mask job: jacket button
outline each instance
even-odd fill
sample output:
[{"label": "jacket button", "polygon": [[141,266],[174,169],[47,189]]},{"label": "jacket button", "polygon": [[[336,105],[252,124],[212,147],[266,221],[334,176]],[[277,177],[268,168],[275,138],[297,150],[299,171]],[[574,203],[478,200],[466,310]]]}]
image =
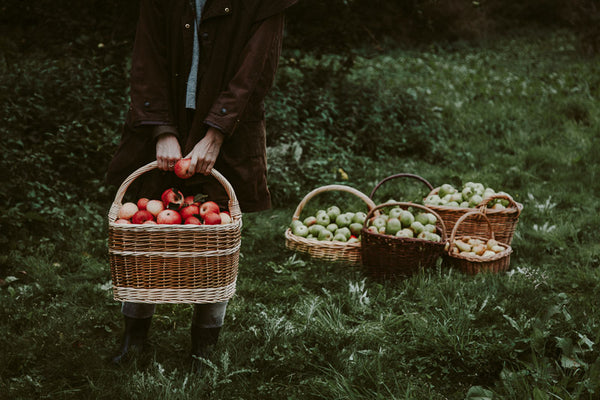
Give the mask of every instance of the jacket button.
[{"label": "jacket button", "polygon": [[144,106],[147,107],[151,106],[150,105],[150,103],[151,102],[148,101],[144,102]]},{"label": "jacket button", "polygon": [[225,108],[223,108],[219,111],[221,111],[221,114],[226,114],[227,113],[227,109]]},{"label": "jacket button", "polygon": [[188,23],[187,23],[183,26],[187,29],[188,29],[192,26]]},{"label": "jacket button", "polygon": [[224,11],[225,13],[229,13],[230,11],[230,7],[229,9],[228,7],[224,9]]}]

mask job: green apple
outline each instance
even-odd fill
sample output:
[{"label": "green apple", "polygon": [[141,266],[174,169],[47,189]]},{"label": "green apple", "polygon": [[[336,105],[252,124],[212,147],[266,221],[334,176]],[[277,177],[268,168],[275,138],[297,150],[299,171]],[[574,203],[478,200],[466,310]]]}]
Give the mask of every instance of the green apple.
[{"label": "green apple", "polygon": [[[474,188],[470,186],[465,186],[462,191],[462,198],[464,198],[466,200],[470,199],[475,193]],[[461,200],[462,202],[462,199]]]},{"label": "green apple", "polygon": [[410,226],[410,227],[417,235],[424,231],[424,225],[421,223],[417,221],[414,221]]},{"label": "green apple", "polygon": [[324,211],[316,214],[317,224],[324,226],[326,226],[330,224],[331,222],[328,214]]},{"label": "green apple", "polygon": [[309,232],[308,233],[308,228],[304,225],[297,225],[292,231],[293,234],[300,237],[307,237]]},{"label": "green apple", "polygon": [[296,220],[292,220],[289,227],[293,230],[296,226],[303,225],[304,225],[302,221],[295,219]]},{"label": "green apple", "polygon": [[348,239],[347,243],[360,243],[360,239],[359,239],[356,237],[350,237],[352,238]]},{"label": "green apple", "polygon": [[372,225],[367,228],[367,230],[368,232],[373,233],[379,233],[379,229],[375,226]]},{"label": "green apple", "polygon": [[370,223],[370,225],[376,227],[379,231],[379,228],[387,226],[386,225],[387,220],[383,217],[381,215],[372,219],[372,220]]},{"label": "green apple", "polygon": [[363,224],[361,223],[354,222],[350,224],[349,228],[351,232],[353,235],[358,237],[360,234],[362,230]]},{"label": "green apple", "polygon": [[329,223],[331,224],[327,225],[326,229],[332,232],[334,232],[339,228],[337,224],[333,223]]},{"label": "green apple", "polygon": [[328,207],[326,211],[331,221],[335,221],[336,217],[341,214],[341,211],[339,207],[335,205],[331,205],[333,206]]},{"label": "green apple", "polygon": [[414,236],[414,232],[409,228],[404,228],[397,232],[396,232],[395,236],[400,237],[413,238]]},{"label": "green apple", "polygon": [[334,235],[342,234],[347,238],[345,239],[349,239],[352,234],[349,228],[347,227],[341,227],[334,232]]},{"label": "green apple", "polygon": [[355,212],[347,212],[343,214],[346,215],[350,220],[351,222],[355,215]]},{"label": "green apple", "polygon": [[410,211],[406,210],[402,210],[402,215],[401,213],[400,220],[401,222],[403,227],[410,227],[415,220],[414,216]]},{"label": "green apple", "polygon": [[456,190],[452,185],[448,184],[445,184],[441,185],[439,190],[438,193],[441,199],[442,198],[448,194],[452,194],[456,192]]},{"label": "green apple", "polygon": [[463,208],[470,208],[470,206],[469,202],[465,201],[458,204],[458,207]]},{"label": "green apple", "polygon": [[341,214],[336,218],[335,222],[338,226],[339,227],[346,227],[350,225],[352,218],[347,214]]},{"label": "green apple", "polygon": [[455,201],[458,203],[465,201],[469,198],[462,193],[458,192],[457,193],[451,194],[450,197],[449,201]]},{"label": "green apple", "polygon": [[315,216],[308,216],[303,220],[303,224],[308,227],[317,223],[317,220]]},{"label": "green apple", "polygon": [[424,199],[424,203],[426,204],[435,205],[439,205],[441,200],[441,198],[440,196],[436,194],[433,194],[428,196]]},{"label": "green apple", "polygon": [[381,226],[383,227],[378,228],[378,233],[382,234],[386,234],[386,228],[385,226]]},{"label": "green apple", "polygon": [[391,218],[399,218],[401,215],[403,211],[403,209],[399,207],[394,207],[389,211],[388,216]]},{"label": "green apple", "polygon": [[441,241],[441,237],[438,234],[424,231],[417,236],[418,238],[430,241],[439,242]]},{"label": "green apple", "polygon": [[470,199],[469,201],[469,205],[472,209],[473,208],[480,204],[483,200],[482,196],[478,194],[474,194]]},{"label": "green apple", "polygon": [[332,232],[326,229],[321,230],[321,231],[318,236],[318,240],[321,241],[330,241],[332,240],[334,235],[333,234]]},{"label": "green apple", "polygon": [[485,188],[483,194],[482,193],[482,198],[486,199],[495,195],[495,193],[494,189],[487,187],[489,188]]},{"label": "green apple", "polygon": [[424,227],[423,231],[424,231],[432,233],[436,233],[436,225],[432,224],[425,224]]},{"label": "green apple", "polygon": [[365,212],[359,211],[355,213],[353,219],[352,217],[352,222],[355,223],[364,224],[364,223],[366,219],[367,215]]},{"label": "green apple", "polygon": [[324,229],[325,229],[322,225],[318,224],[314,224],[309,227],[308,228],[309,235],[310,234],[314,236],[318,236],[320,232]]},{"label": "green apple", "polygon": [[396,217],[390,217],[386,223],[386,233],[390,235],[394,235],[399,231],[402,229],[402,224],[400,220]]},{"label": "green apple", "polygon": [[338,233],[334,235],[332,239],[334,241],[343,242],[347,242],[348,238],[342,233]]},{"label": "green apple", "polygon": [[427,215],[427,213],[420,213],[415,216],[415,221],[417,221],[423,224],[424,225],[429,224],[429,218]]}]

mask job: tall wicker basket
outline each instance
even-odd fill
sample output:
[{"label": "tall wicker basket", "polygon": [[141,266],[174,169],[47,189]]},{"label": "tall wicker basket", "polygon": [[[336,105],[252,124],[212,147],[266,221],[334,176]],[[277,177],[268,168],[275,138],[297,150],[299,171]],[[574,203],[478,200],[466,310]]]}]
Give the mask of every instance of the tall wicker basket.
[{"label": "tall wicker basket", "polygon": [[108,244],[114,299],[120,301],[147,303],[212,303],[228,300],[234,295],[236,287],[241,239],[242,215],[234,190],[228,181],[217,171],[213,169],[211,174],[224,188],[229,198],[228,206],[232,219],[232,223],[220,225],[157,225],[119,224],[115,223],[125,193],[132,182],[142,174],[157,168],[157,162],[152,162],[135,171],[125,180],[119,188],[108,214]]},{"label": "tall wicker basket", "polygon": [[[443,254],[447,239],[446,229],[442,218],[434,211],[422,205],[408,202],[393,202],[379,205],[370,211],[364,224],[361,235],[361,245],[362,265],[367,275],[379,280],[392,279],[410,276],[422,269],[434,267]],[[369,220],[382,208],[395,206],[405,208],[412,207],[425,212],[429,212],[436,216],[437,220],[436,227],[442,239],[441,243],[418,238],[410,238],[393,236],[369,231],[367,225]]]},{"label": "tall wicker basket", "polygon": [[[361,256],[360,248],[361,246],[360,242],[353,243],[329,241],[322,241],[297,236],[293,234],[291,229],[287,228],[285,232],[286,246],[289,249],[307,254],[314,258],[329,261],[335,261],[344,262],[350,265],[359,265]],[[359,198],[366,203],[368,211],[375,207],[375,205],[370,198],[358,190],[345,185],[328,185],[314,189],[306,195],[298,205],[293,215],[292,220],[299,220],[302,211],[308,202],[314,197],[325,192],[336,191],[347,192]]]}]

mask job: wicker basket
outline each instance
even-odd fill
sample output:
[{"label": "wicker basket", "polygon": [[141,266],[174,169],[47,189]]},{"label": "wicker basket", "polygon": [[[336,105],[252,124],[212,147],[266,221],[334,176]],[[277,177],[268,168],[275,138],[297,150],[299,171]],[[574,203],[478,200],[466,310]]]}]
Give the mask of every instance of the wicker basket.
[{"label": "wicker basket", "polygon": [[[366,274],[376,279],[391,279],[409,276],[423,269],[434,267],[437,261],[443,254],[447,238],[445,224],[441,217],[434,211],[425,206],[409,202],[391,202],[376,206],[369,212],[361,233],[361,244],[362,264],[365,270]],[[367,226],[369,219],[382,208],[396,206],[417,208],[425,212],[430,212],[436,216],[438,232],[442,239],[441,243],[418,238],[409,238],[392,236],[368,231]]]},{"label": "wicker basket", "polygon": [[[361,246],[360,242],[351,243],[332,241],[322,241],[296,236],[292,232],[290,227],[285,231],[286,245],[288,249],[308,254],[313,258],[330,261],[337,261],[346,263],[352,265],[359,265],[361,256],[360,248]],[[293,215],[292,220],[298,220],[303,209],[311,198],[322,193],[332,191],[340,191],[347,192],[356,196],[365,202],[369,211],[376,206],[371,199],[361,192],[351,187],[343,185],[328,185],[315,189],[308,193],[298,205]]]},{"label": "wicker basket", "polygon": [[133,172],[121,185],[108,214],[109,252],[114,299],[120,301],[147,303],[212,303],[228,300],[235,294],[241,240],[242,214],[232,186],[220,173],[213,169],[211,174],[225,189],[229,198],[228,206],[232,219],[232,223],[219,225],[155,225],[119,224],[115,223],[126,190],[134,180],[144,173],[157,168],[157,162],[152,162]]},{"label": "wicker basket", "polygon": [[[496,253],[495,255],[485,259],[477,256],[466,254],[454,253],[455,241],[458,238],[472,237],[486,241],[489,239],[494,239],[498,240],[494,235],[491,222],[487,216],[483,213],[478,211],[472,211],[461,216],[455,224],[450,237],[448,249],[444,257],[444,264],[458,269],[468,274],[476,274],[485,271],[495,273],[507,271],[510,265],[510,254],[513,252],[511,246],[499,241],[499,245],[506,250]],[[466,219],[479,220],[478,226],[485,226],[487,229],[486,236],[462,235],[457,238],[457,232]]]},{"label": "wicker basket", "polygon": [[[498,241],[510,245],[512,241],[523,205],[516,202],[509,194],[497,194],[483,200],[476,208],[465,208],[446,206],[426,205],[440,214],[448,229],[452,230],[457,221],[466,213],[478,210],[487,216]],[[460,233],[471,236],[479,236],[484,235],[487,231],[486,225],[482,225],[480,221],[470,221],[462,224]],[[486,206],[495,199],[504,199],[509,201],[509,206],[502,210],[491,209]],[[439,187],[432,190],[428,195],[437,194],[439,191]]]}]

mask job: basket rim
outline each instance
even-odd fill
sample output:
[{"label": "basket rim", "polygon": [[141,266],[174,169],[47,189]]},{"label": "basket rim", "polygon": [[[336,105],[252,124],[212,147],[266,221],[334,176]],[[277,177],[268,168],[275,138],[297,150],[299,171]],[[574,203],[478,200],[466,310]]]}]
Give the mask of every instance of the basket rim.
[{"label": "basket rim", "polygon": [[[118,212],[122,204],[123,198],[127,190],[133,181],[145,173],[158,168],[158,161],[153,161],[141,167],[140,167],[129,175],[122,183],[116,192],[115,197],[108,213],[108,220],[109,224],[113,229],[115,225],[122,226],[134,226],[138,227],[143,225],[144,228],[151,227],[150,229],[157,229],[151,224],[114,224],[117,218]],[[223,175],[213,168],[210,173],[224,188],[229,198],[228,205],[232,221],[241,220],[242,215],[238,200],[234,190],[232,186],[229,182]],[[175,226],[180,227],[186,225],[172,225],[162,224],[158,225],[159,229],[165,229],[165,227],[171,227]],[[213,225],[216,226],[226,226],[231,224]],[[206,225],[194,225],[194,227]],[[185,228],[189,230],[194,228]]]},{"label": "basket rim", "polygon": [[[508,193],[497,193],[484,199],[475,207],[457,207],[441,205],[435,205],[427,204],[428,207],[431,207],[445,211],[453,211],[460,213],[466,212],[470,210],[484,210],[485,213],[490,214],[509,214],[517,212],[517,218],[524,208],[523,204],[516,201]],[[487,205],[490,201],[495,199],[505,199],[510,201],[509,207],[502,210],[488,208]],[[433,194],[438,194],[440,187],[436,187],[428,193],[426,197]]]},{"label": "basket rim", "polygon": [[311,239],[303,237],[298,236],[293,234],[291,228],[288,227],[285,232],[285,236],[288,240],[303,244],[308,245],[315,247],[330,248],[332,249],[337,248],[361,248],[361,241],[355,242],[327,241],[321,241],[317,239]]},{"label": "basket rim", "polygon": [[292,221],[299,219],[302,211],[306,205],[311,199],[319,194],[330,191],[341,191],[349,193],[354,195],[362,200],[367,205],[367,209],[370,210],[376,206],[374,202],[367,196],[359,190],[347,185],[334,184],[330,185],[326,185],[318,187],[307,193],[297,206],[294,212],[292,217]]}]

